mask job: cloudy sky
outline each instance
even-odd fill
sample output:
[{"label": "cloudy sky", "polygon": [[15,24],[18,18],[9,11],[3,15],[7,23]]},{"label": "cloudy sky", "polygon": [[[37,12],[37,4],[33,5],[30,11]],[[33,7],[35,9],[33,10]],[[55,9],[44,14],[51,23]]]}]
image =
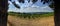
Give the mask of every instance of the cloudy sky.
[{"label": "cloudy sky", "polygon": [[[11,2],[16,1],[14,2],[20,6],[22,8],[18,9],[9,1],[7,2],[11,4],[8,6],[9,8],[8,12],[9,11],[20,12],[52,12],[53,11],[50,7],[49,8],[47,3],[45,4],[44,5],[41,1],[40,3],[40,0],[38,0],[34,5],[31,1],[29,4],[27,0],[25,0],[25,3],[20,3],[16,0],[11,0],[13,1]],[[33,4],[33,5],[32,6],[32,4]]]}]

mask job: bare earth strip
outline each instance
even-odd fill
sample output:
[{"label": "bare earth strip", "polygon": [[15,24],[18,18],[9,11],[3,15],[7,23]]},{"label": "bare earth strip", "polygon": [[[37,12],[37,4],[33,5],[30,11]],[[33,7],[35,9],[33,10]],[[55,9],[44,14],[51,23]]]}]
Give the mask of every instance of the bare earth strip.
[{"label": "bare earth strip", "polygon": [[9,26],[54,26],[54,18],[55,17],[51,16],[47,18],[43,18],[39,19],[41,18],[35,19],[27,20],[29,19],[25,20],[27,19],[22,19],[18,17],[12,16],[9,15],[8,18],[8,22]]}]

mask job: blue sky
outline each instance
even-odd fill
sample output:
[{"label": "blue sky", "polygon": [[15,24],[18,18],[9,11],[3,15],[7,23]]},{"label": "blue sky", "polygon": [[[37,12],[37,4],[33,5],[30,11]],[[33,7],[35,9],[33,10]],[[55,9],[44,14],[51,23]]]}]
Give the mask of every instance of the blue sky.
[{"label": "blue sky", "polygon": [[[38,11],[36,11],[36,9],[34,9],[34,7],[37,7],[38,9],[37,10],[41,9],[40,10],[43,9],[42,11],[44,11],[45,12],[44,9],[46,9],[47,10],[47,7],[49,11],[45,11],[48,12],[51,11],[52,12],[52,9],[50,7],[49,8],[47,3],[46,4],[43,4],[42,2],[40,2],[40,0],[37,1],[34,5],[32,2],[28,3],[27,0],[25,0],[25,3],[20,3],[17,0],[12,0],[12,2],[15,1],[16,4],[18,4],[22,8],[18,9],[9,0],[8,3],[10,3],[10,5],[8,6],[9,7],[9,10],[8,11],[14,11],[14,12],[24,12],[25,11],[26,12],[28,11],[29,12],[29,11],[32,12],[31,10],[33,10],[33,13],[35,10],[37,13]],[[30,10],[28,8],[30,8]],[[29,7],[29,6],[31,6]],[[46,7],[44,8],[44,7]],[[32,4],[33,4],[33,5]],[[24,9],[25,8],[25,9]],[[33,8],[33,9],[32,8]],[[28,9],[28,10],[27,9]],[[24,10],[24,11],[23,10]]]}]

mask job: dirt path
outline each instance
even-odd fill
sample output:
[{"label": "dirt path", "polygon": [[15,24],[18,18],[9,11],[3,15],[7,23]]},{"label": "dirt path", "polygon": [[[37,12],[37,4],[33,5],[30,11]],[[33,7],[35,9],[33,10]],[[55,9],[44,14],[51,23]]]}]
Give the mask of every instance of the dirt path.
[{"label": "dirt path", "polygon": [[54,20],[53,16],[51,16],[47,18],[35,19],[36,20],[32,19],[30,20],[22,19],[18,17],[18,18],[14,16],[8,16],[8,22],[9,20],[8,24],[11,26],[54,26]]}]

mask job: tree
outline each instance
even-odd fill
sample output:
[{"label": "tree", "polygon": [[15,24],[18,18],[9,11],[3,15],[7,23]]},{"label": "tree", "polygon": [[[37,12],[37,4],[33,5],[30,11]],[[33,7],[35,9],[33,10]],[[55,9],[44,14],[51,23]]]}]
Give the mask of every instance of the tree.
[{"label": "tree", "polygon": [[54,3],[52,3],[48,6],[51,8],[54,8]]}]

